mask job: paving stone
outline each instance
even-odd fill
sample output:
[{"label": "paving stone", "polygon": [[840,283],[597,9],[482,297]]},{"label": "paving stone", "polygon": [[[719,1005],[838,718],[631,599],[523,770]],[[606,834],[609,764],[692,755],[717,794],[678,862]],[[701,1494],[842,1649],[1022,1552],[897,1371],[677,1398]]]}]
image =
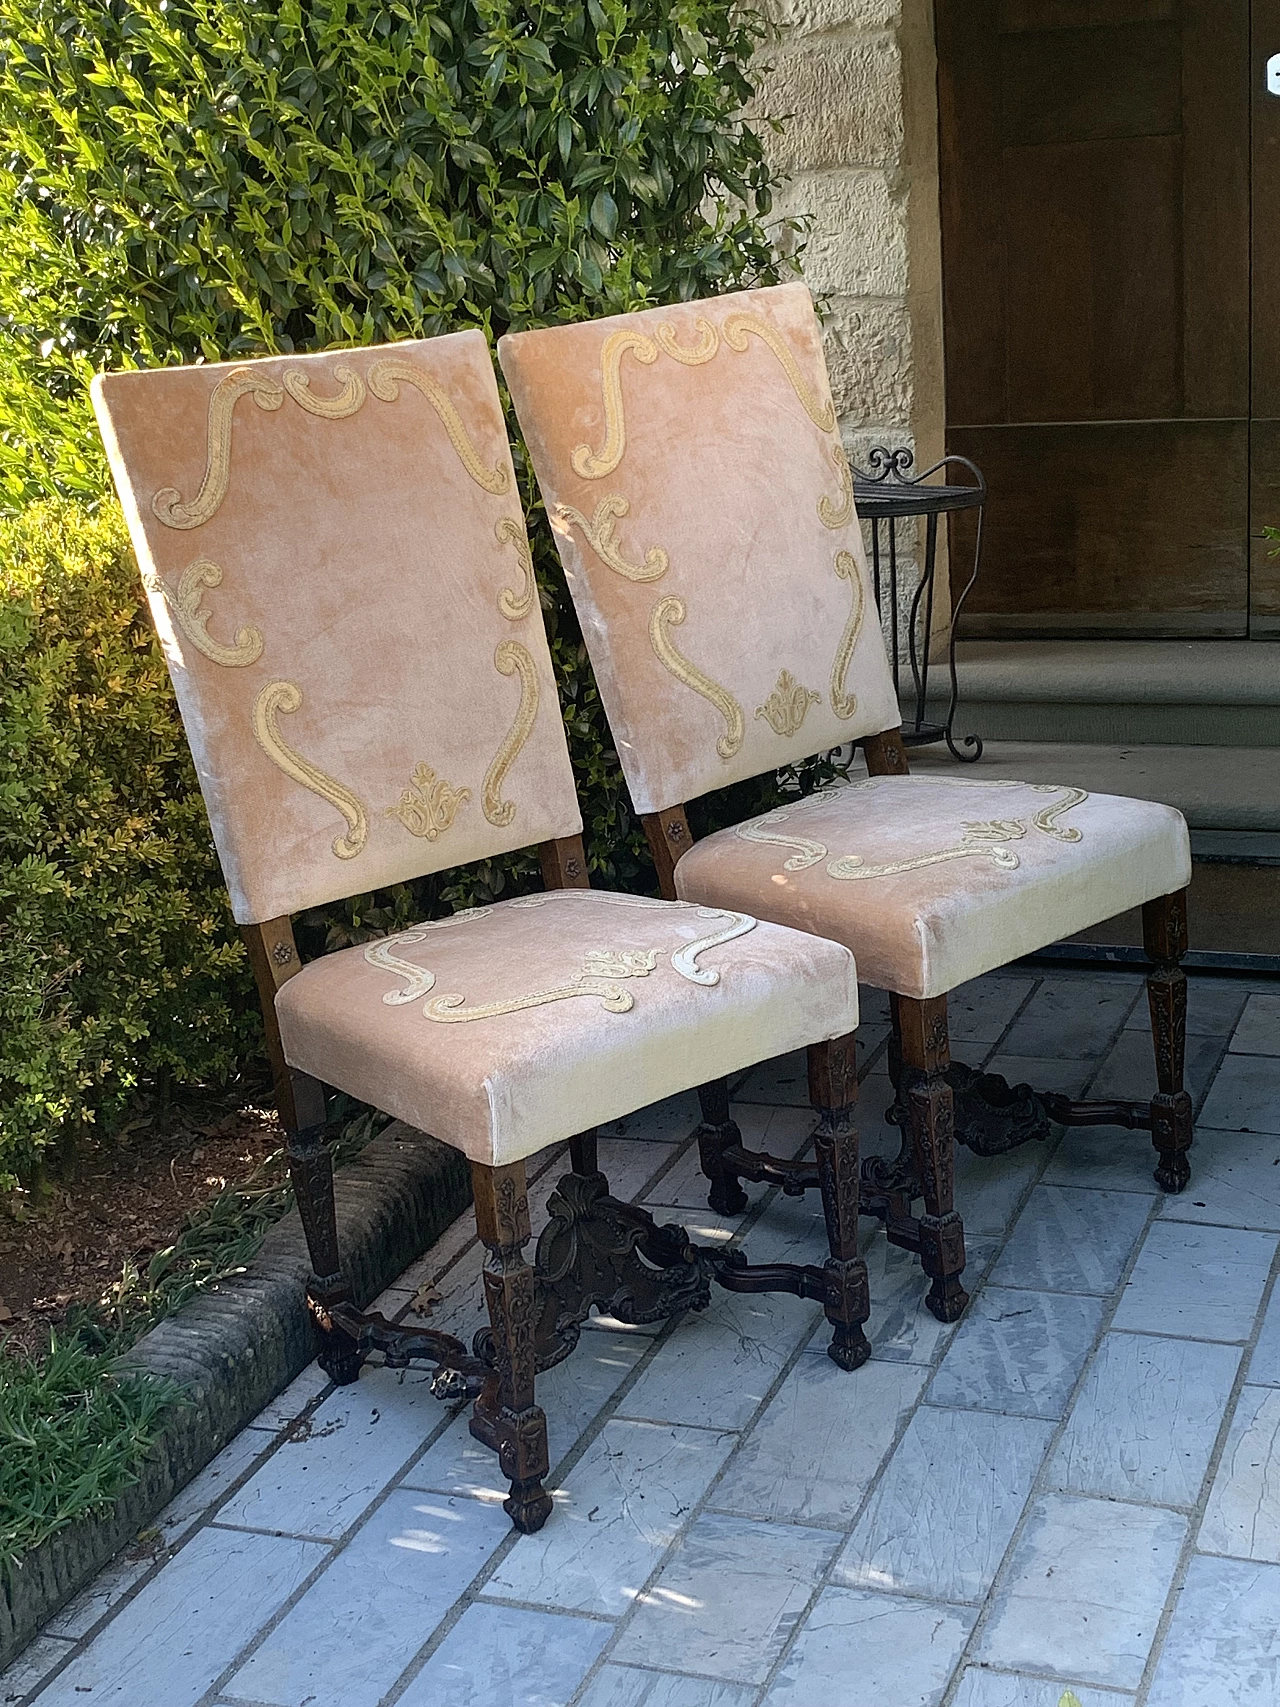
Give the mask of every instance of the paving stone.
[{"label": "paving stone", "polygon": [[978,1646],[977,1659],[1012,1669],[1033,1669],[1100,1685],[1134,1690],[1139,1685],[1185,1536],[1186,1518],[1168,1511],[1063,1495],[1038,1498],[1016,1548],[1009,1572],[992,1595],[992,1612]]},{"label": "paving stone", "polygon": [[1050,1468],[1051,1485],[1071,1492],[1190,1507],[1198,1501],[1239,1366],[1240,1352],[1233,1346],[1114,1332],[1105,1335],[1084,1382]]},{"label": "paving stone", "polygon": [[399,1707],[566,1707],[612,1633],[610,1626],[598,1621],[508,1607],[489,1606],[479,1601],[468,1608],[400,1698]]},{"label": "paving stone", "polygon": [[971,1609],[937,1605],[886,1594],[830,1586],[824,1590],[759,1707],[929,1707],[935,1707],[962,1652],[976,1614]]},{"label": "paving stone", "polygon": [[982,1157],[963,1147],[957,1147],[955,1158],[955,1207],[962,1216],[967,1240],[980,1236],[1002,1236],[1013,1222],[1025,1197],[1051,1158],[1048,1144],[1032,1143],[1002,1156]]},{"label": "paving stone", "polygon": [[[547,1414],[550,1456],[553,1471],[631,1371],[647,1347],[644,1338],[602,1333],[585,1335],[571,1356],[536,1378],[535,1397]],[[508,1483],[500,1472],[497,1455],[468,1432],[472,1406],[466,1404],[446,1430],[403,1478],[407,1487],[440,1490],[499,1503],[508,1496]]]},{"label": "paving stone", "polygon": [[806,1051],[799,1050],[755,1066],[734,1090],[735,1100],[746,1104],[758,1104],[809,1107]]},{"label": "paving stone", "polygon": [[1248,998],[1231,1038],[1230,1052],[1270,1056],[1280,1056],[1280,992],[1252,993]]},{"label": "paving stone", "polygon": [[[1148,1100],[1158,1089],[1153,1048],[1149,1029],[1121,1031],[1090,1084],[1088,1094],[1093,1099]],[[1191,1093],[1194,1105],[1199,1106],[1222,1059],[1223,1039],[1215,1036],[1201,1037],[1189,1035],[1186,1041],[1184,1065],[1184,1086]]]},{"label": "paving stone", "polygon": [[449,1411],[432,1396],[428,1372],[417,1368],[402,1373],[365,1366],[358,1382],[336,1389],[219,1511],[219,1522],[270,1532],[334,1539],[344,1533],[438,1428],[447,1424]]},{"label": "paving stone", "polygon": [[[1115,1127],[1070,1128],[1064,1131],[1045,1169],[1043,1183],[1072,1187],[1134,1192],[1149,1197],[1163,1195],[1153,1176],[1158,1159],[1148,1133]],[[1193,1182],[1199,1163],[1198,1152],[1193,1144],[1191,1155]]]},{"label": "paving stone", "polygon": [[1161,1197],[1161,1216],[1166,1219],[1218,1224],[1241,1228],[1280,1231],[1280,1135],[1212,1130],[1199,1126],[1191,1155],[1193,1173],[1190,1185],[1180,1194]]},{"label": "paving stone", "polygon": [[485,1593],[537,1604],[618,1616],[628,1609],[682,1526],[683,1518],[703,1497],[737,1440],[732,1433],[615,1419],[611,1420],[554,1492],[556,1508],[544,1529],[534,1536],[522,1537],[489,1581]]},{"label": "paving stone", "polygon": [[927,1398],[935,1405],[989,1410],[1053,1420],[1061,1416],[1100,1327],[1105,1308],[1102,1299],[1073,1295],[1040,1293],[987,1286],[973,1300],[928,1389]]},{"label": "paving stone", "polygon": [[1142,995],[1143,985],[1137,980],[1111,980],[1084,976],[1073,980],[1046,977],[1002,1043],[1002,1052],[1016,1056],[1095,1061],[1102,1055]]},{"label": "paving stone", "polygon": [[1225,1341],[1242,1341],[1250,1335],[1276,1249],[1276,1237],[1258,1232],[1158,1221],[1152,1224],[1112,1321],[1115,1328]]},{"label": "paving stone", "polygon": [[601,1669],[581,1699],[578,1707],[752,1707],[757,1690],[705,1679],[678,1676],[610,1664]]},{"label": "paving stone", "polygon": [[1021,1515],[1054,1429],[1051,1423],[978,1411],[939,1410],[927,1405],[917,1411],[836,1565],[832,1580],[847,1586],[876,1588],[954,1601],[978,1602],[990,1586]]},{"label": "paving stone", "polygon": [[[916,1256],[892,1245],[878,1232],[866,1251],[870,1287],[871,1315],[865,1329],[873,1347],[873,1359],[931,1366],[956,1333],[956,1326],[938,1322],[924,1304],[929,1285]],[[996,1249],[990,1241],[966,1239],[966,1283],[970,1289],[978,1285]],[[810,1345],[825,1355],[825,1340],[819,1335]]]},{"label": "paving stone", "polygon": [[0,1702],[7,1707],[12,1703],[16,1703],[48,1677],[55,1667],[64,1662],[73,1652],[73,1642],[43,1634],[29,1644],[12,1664],[0,1673]]},{"label": "paving stone", "polygon": [[[966,1667],[951,1707],[1061,1707],[1065,1694],[1063,1682],[1006,1672],[994,1672],[979,1666]],[[1128,1707],[1134,1698],[1129,1694],[1096,1690],[1074,1681],[1070,1688],[1080,1707]]]},{"label": "paving stone", "polygon": [[1276,1707],[1280,1694],[1280,1566],[1199,1555],[1193,1558],[1176,1605],[1147,1699],[1148,1707]]},{"label": "paving stone", "polygon": [[88,1633],[150,1570],[155,1561],[152,1552],[132,1548],[112,1560],[91,1582],[44,1626],[45,1633],[57,1637],[79,1639]]},{"label": "paving stone", "polygon": [[[1190,974],[1187,980],[1188,1007],[1187,1022],[1187,1036],[1209,1036],[1224,1040],[1230,1038],[1249,996],[1249,987],[1236,979]],[[1149,1006],[1144,994],[1138,999],[1127,1023],[1128,1028],[1150,1032]]]},{"label": "paving stone", "polygon": [[1241,1389],[1224,1453],[1214,1480],[1197,1544],[1201,1551],[1280,1564],[1280,1388],[1246,1386]]},{"label": "paving stone", "polygon": [[1252,1384],[1280,1386],[1280,1284],[1274,1288],[1252,1356],[1246,1378]]},{"label": "paving stone", "polygon": [[1035,1055],[1019,1054],[1009,1050],[1007,1039],[998,1053],[991,1056],[985,1064],[984,1070],[1004,1077],[1011,1085],[1028,1084],[1036,1091],[1058,1093],[1072,1097],[1080,1097],[1095,1069],[1096,1057],[1075,1057],[1068,1053]]},{"label": "paving stone", "polygon": [[953,1050],[959,1055],[964,1055],[963,1045],[979,1043],[994,1045],[998,1042],[1035,986],[1035,978],[989,974],[950,992],[947,1002],[948,1029]]},{"label": "paving stone", "polygon": [[709,1501],[714,1508],[779,1521],[793,1520],[844,1529],[853,1521],[879,1468],[923,1388],[928,1372],[914,1365],[872,1361],[850,1376],[824,1356],[802,1356],[732,1459]]},{"label": "paving stone", "polygon": [[1079,1189],[1040,1184],[1033,1190],[990,1277],[994,1285],[1041,1290],[1101,1294],[1114,1290],[1147,1219],[1150,1205],[1138,1194]]},{"label": "paving stone", "polygon": [[244,1647],[325,1558],[329,1550],[315,1542],[207,1528],[199,1532],[161,1573],[138,1593],[40,1696],[41,1707],[83,1707],[90,1695],[94,1707],[193,1707]]},{"label": "paving stone", "polygon": [[[817,1118],[810,1108],[767,1107],[742,1103],[734,1105],[732,1111],[747,1149],[766,1151],[787,1158],[798,1155],[809,1143]],[[675,1164],[647,1193],[646,1202],[665,1206],[701,1208],[707,1204],[709,1185],[701,1170],[697,1144],[690,1144]],[[743,1181],[744,1189],[753,1204],[769,1189],[766,1185]]]},{"label": "paving stone", "polygon": [[701,1122],[701,1110],[696,1092],[691,1090],[649,1106],[599,1128],[599,1137],[626,1139],[632,1141],[655,1141],[679,1144],[691,1136]]},{"label": "paving stone", "polygon": [[1228,1054],[1219,1069],[1200,1112],[1200,1121],[1205,1127],[1280,1134],[1280,1057]]},{"label": "paving stone", "polygon": [[704,1513],[688,1529],[653,1585],[640,1594],[638,1606],[611,1656],[620,1661],[644,1662],[660,1655],[668,1666],[732,1682],[762,1684],[794,1631],[841,1539],[829,1531],[758,1522],[719,1513]]},{"label": "paving stone", "polygon": [[269,1404],[254,1419],[252,1427],[276,1431],[291,1425],[313,1401],[329,1387],[328,1378],[316,1362],[309,1365]]}]

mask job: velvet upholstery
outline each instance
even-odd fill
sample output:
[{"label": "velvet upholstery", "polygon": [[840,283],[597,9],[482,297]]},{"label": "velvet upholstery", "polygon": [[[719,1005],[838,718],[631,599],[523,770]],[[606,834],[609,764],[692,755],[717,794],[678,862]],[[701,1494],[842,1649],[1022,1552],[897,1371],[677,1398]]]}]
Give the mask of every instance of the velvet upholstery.
[{"label": "velvet upholstery", "polygon": [[237,920],[251,923],[580,830],[581,823],[492,362],[482,333],[473,331],[375,349],[114,374],[94,381],[94,402],[190,741]]},{"label": "velvet upholstery", "polygon": [[899,714],[879,630],[813,308],[805,285],[793,284],[503,338],[498,351],[553,527],[632,798],[639,812],[652,812],[898,723]]},{"label": "velvet upholstery", "polygon": [[315,960],[283,985],[275,1003],[289,1063],[433,1134],[486,1165],[512,1162],[581,1131],[779,1053],[851,1032],[858,1020],[854,959],[844,947],[724,911],[588,890],[561,890],[474,910]]},{"label": "velvet upholstery", "polygon": [[1190,877],[1189,837],[1181,813],[1164,805],[1059,787],[961,777],[877,777],[836,787],[696,842],[675,867],[675,882],[682,899],[752,911],[775,921],[840,941],[853,950],[863,980],[911,998],[929,998],[1147,900],[1185,887]]}]

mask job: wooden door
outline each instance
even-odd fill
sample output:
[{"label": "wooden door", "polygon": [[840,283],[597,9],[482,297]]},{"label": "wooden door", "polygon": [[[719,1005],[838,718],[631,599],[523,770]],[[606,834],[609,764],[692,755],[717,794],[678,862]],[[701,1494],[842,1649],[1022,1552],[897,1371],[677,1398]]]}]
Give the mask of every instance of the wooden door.
[{"label": "wooden door", "polygon": [[1280,638],[1280,559],[1274,555],[1277,543],[1262,536],[1263,526],[1280,527],[1280,96],[1267,91],[1267,63],[1280,49],[1280,0],[1254,0],[1251,99],[1253,128],[1252,195],[1251,441],[1250,446],[1251,502],[1251,635],[1260,638]]},{"label": "wooden door", "polygon": [[986,473],[991,491],[983,573],[969,604],[968,633],[1066,635],[1243,635],[1249,622],[1250,0],[937,0],[945,327],[950,448],[971,457]]}]

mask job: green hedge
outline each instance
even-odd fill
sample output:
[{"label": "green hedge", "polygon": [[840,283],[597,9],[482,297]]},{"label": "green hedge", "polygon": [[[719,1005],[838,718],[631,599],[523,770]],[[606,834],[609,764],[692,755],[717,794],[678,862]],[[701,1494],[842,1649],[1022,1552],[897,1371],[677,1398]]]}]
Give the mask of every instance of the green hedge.
[{"label": "green hedge", "polygon": [[29,507],[20,518],[0,522],[0,1029],[0,1187],[31,1171],[49,1143],[120,1116],[138,1085],[222,1078],[260,1044],[243,947],[232,924],[201,800],[165,668],[145,610],[122,521],[112,505],[93,514],[73,501],[57,500]]}]

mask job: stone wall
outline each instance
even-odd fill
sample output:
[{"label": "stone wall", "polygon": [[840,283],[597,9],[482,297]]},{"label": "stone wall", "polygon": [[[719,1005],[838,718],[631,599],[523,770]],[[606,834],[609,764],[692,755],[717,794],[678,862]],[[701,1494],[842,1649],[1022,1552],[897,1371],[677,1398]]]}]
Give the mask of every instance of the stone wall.
[{"label": "stone wall", "polygon": [[[809,224],[803,268],[824,316],[829,367],[844,440],[854,462],[864,465],[871,444],[910,445],[922,469],[942,456],[945,432],[938,193],[936,68],[931,0],[767,0],[781,37],[763,50],[758,112],[781,122],[781,130],[766,134],[766,147],[790,183],[775,207],[780,215],[804,216]],[[935,635],[944,638],[949,615],[946,566],[940,550]],[[912,560],[904,597],[915,582]]]}]

